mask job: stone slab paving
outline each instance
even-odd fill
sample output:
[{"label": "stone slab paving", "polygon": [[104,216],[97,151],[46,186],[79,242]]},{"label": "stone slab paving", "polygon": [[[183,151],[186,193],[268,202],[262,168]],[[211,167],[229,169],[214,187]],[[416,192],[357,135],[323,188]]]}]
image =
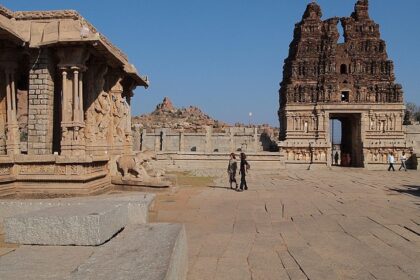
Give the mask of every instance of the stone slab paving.
[{"label": "stone slab paving", "polygon": [[185,223],[188,238],[189,256],[189,268],[188,279],[312,279],[420,279],[420,172],[413,171],[407,172],[366,171],[359,169],[337,169],[330,170],[296,171],[282,171],[277,174],[263,173],[252,170],[248,179],[251,190],[239,193],[228,189],[224,171],[220,171],[221,175],[212,186],[192,187],[181,187],[175,194],[158,194],[154,215],[157,222],[168,222]]}]

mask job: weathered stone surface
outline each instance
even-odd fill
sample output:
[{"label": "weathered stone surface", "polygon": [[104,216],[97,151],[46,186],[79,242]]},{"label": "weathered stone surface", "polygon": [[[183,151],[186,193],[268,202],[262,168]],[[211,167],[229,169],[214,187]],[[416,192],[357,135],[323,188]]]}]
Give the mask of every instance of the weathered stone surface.
[{"label": "weathered stone surface", "polygon": [[155,198],[155,194],[145,193],[132,193],[129,195],[115,195],[91,197],[73,198],[44,199],[32,200],[0,200],[0,224],[7,217],[33,212],[49,208],[55,207],[72,206],[77,207],[81,205],[101,203],[105,201],[110,204],[115,205],[124,205],[127,209],[128,218],[127,219],[128,224],[139,224],[148,222],[148,211],[152,206]]},{"label": "weathered stone surface", "polygon": [[164,280],[178,280],[185,279],[187,268],[187,252],[185,231],[183,225],[169,224],[153,224],[149,225],[141,225],[129,226],[107,243],[99,247],[85,246],[22,246],[14,251],[0,257],[0,279],[16,280],[25,279],[31,280],[48,279],[64,279],[68,280],[83,279],[116,279],[127,280],[131,279]]},{"label": "weathered stone surface", "polygon": [[27,279],[28,280],[37,280],[41,279],[46,280],[68,279],[71,271],[75,270],[78,266],[89,258],[98,247],[82,246],[22,246],[13,252],[0,257],[0,279],[17,280]]},{"label": "weathered stone surface", "polygon": [[102,244],[111,238],[127,224],[127,207],[122,204],[114,205],[110,203],[97,203],[86,205],[74,205],[54,207],[6,218],[4,221],[5,241],[9,243],[47,245],[70,245],[93,246]]},{"label": "weathered stone surface", "polygon": [[83,264],[76,269],[71,275],[71,279],[77,280],[92,279],[104,280],[125,279],[171,280],[181,279],[185,279],[187,270],[187,247],[185,230],[183,225],[171,224],[150,224],[126,229],[119,235],[110,242],[102,246]]},{"label": "weathered stone surface", "polygon": [[176,193],[159,193],[154,212],[157,222],[185,223],[188,237],[189,265],[188,279],[269,279],[273,277],[280,280],[301,279],[420,279],[420,244],[416,233],[420,233],[418,213],[420,172],[411,171],[405,172],[370,171],[355,169],[334,168],[330,170],[307,171],[299,170],[287,170],[274,174],[268,174],[266,170],[251,171],[247,178],[249,190],[239,193],[231,190],[222,170],[214,174],[216,180],[212,187],[198,183],[192,187],[180,187]]},{"label": "weathered stone surface", "polygon": [[134,225],[147,223],[149,220],[149,211],[154,206],[155,194],[148,194],[133,194],[128,196],[114,197],[110,197],[106,199],[111,202],[125,205],[127,208],[127,225]]}]

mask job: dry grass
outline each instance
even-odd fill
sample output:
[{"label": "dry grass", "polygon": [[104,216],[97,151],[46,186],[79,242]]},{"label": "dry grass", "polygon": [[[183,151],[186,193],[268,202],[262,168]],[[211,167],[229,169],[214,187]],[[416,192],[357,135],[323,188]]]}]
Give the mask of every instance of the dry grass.
[{"label": "dry grass", "polygon": [[170,174],[177,176],[176,177],[176,185],[179,187],[207,187],[213,184],[213,179],[212,177],[194,176],[190,174],[187,172],[174,172]]}]

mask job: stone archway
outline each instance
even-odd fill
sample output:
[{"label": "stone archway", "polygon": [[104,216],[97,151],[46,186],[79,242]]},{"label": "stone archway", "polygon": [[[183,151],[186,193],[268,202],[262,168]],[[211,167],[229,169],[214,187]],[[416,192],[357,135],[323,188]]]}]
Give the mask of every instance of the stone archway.
[{"label": "stone archway", "polygon": [[[340,143],[341,161],[341,167],[364,167],[363,148],[362,136],[361,117],[361,113],[330,113],[330,120],[339,120],[341,123],[341,139]],[[335,143],[331,142],[331,146]]]}]

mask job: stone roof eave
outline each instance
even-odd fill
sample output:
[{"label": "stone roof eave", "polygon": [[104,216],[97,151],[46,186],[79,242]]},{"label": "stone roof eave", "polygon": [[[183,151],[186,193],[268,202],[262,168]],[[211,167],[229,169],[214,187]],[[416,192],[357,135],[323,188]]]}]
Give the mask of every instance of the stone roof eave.
[{"label": "stone roof eave", "polygon": [[132,65],[125,59],[112,50],[106,42],[103,42],[99,36],[93,36],[97,38],[72,38],[56,40],[44,42],[37,44],[33,44],[29,47],[36,48],[50,46],[54,45],[73,44],[88,44],[96,49],[101,50],[101,51],[106,50],[105,56],[113,60],[120,65],[126,74],[135,81],[138,86],[142,86],[146,88],[150,85],[146,75],[146,77],[140,76],[134,66]]},{"label": "stone roof eave", "polygon": [[12,40],[16,43],[20,44],[24,44],[25,42],[25,40],[16,32],[14,30],[12,26],[7,26],[9,25],[5,23],[7,22],[0,21],[0,29],[3,30],[9,34]]}]

